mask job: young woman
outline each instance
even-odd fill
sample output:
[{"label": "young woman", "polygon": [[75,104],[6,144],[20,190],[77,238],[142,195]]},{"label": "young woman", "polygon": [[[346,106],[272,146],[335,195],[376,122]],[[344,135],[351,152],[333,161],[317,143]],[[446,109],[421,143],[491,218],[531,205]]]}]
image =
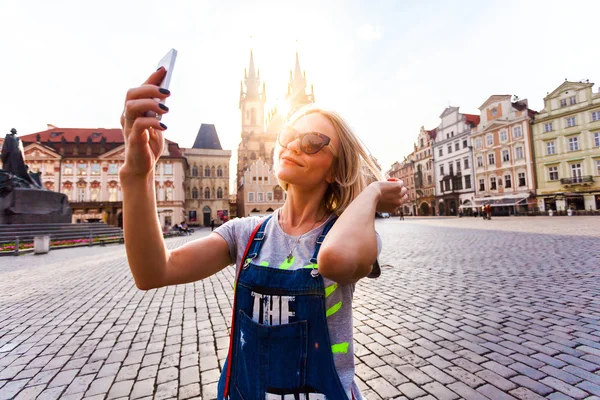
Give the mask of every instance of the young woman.
[{"label": "young woman", "polygon": [[124,232],[128,260],[136,285],[143,290],[201,280],[235,263],[237,271],[229,353],[219,382],[218,399],[363,399],[354,381],[354,362],[352,332],[352,297],[355,283],[370,274],[381,246],[374,228],[375,211],[392,212],[408,198],[402,181],[374,181],[379,174],[370,157],[343,119],[336,113],[308,106],[291,117],[278,136],[273,162],[276,177],[287,193],[286,203],[267,218],[243,218],[230,221],[207,236],[170,251],[165,247],[158,219],[146,217],[157,214],[155,201],[154,166],[163,149],[163,131],[167,128],[155,118],[144,117],[145,112],[167,113],[169,109],[154,100],[167,98],[170,92],[157,88],[165,70],[158,70],[141,86],[128,91],[121,120],[126,144],[126,160],[120,172],[123,195]]}]

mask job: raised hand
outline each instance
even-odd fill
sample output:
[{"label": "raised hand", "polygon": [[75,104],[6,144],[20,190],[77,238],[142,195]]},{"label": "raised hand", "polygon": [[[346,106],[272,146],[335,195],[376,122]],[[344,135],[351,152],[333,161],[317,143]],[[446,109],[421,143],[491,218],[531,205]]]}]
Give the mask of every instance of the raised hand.
[{"label": "raised hand", "polygon": [[123,113],[120,119],[125,141],[125,161],[120,173],[132,176],[147,177],[153,170],[155,165],[163,150],[164,145],[163,132],[168,128],[155,117],[147,117],[146,113],[150,111],[158,115],[168,112],[168,107],[160,103],[156,99],[166,99],[170,94],[169,90],[158,87],[166,72],[163,67],[154,72],[141,86],[127,90]]},{"label": "raised hand", "polygon": [[371,185],[377,185],[379,192],[378,201],[376,210],[380,212],[393,212],[408,200],[407,189],[404,185],[403,181],[396,178],[390,178],[386,181],[375,182]]}]

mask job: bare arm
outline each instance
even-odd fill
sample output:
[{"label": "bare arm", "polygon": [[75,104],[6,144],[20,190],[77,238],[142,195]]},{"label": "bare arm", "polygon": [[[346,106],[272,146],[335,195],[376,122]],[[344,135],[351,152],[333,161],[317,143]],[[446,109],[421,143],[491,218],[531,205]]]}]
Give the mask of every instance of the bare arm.
[{"label": "bare arm", "polygon": [[377,257],[377,240],[374,225],[374,218],[376,210],[387,211],[392,211],[406,200],[405,194],[406,190],[401,182],[374,182],[365,189],[348,207],[342,214],[327,235],[319,253],[318,260],[319,272],[325,277],[341,284],[349,284],[354,283],[369,274]]},{"label": "bare arm", "polygon": [[167,251],[158,218],[155,198],[154,167],[162,152],[164,144],[163,131],[167,128],[154,117],[144,117],[147,110],[162,114],[169,110],[159,105],[155,98],[166,98],[170,93],[161,92],[157,86],[164,75],[164,70],[158,70],[141,86],[128,91],[125,103],[125,111],[121,118],[125,140],[125,162],[119,173],[123,194],[123,216],[125,244],[129,265],[137,287],[144,290],[165,286],[191,282],[205,278],[219,271],[231,263],[228,245],[223,238],[215,234],[187,244],[173,251]]}]

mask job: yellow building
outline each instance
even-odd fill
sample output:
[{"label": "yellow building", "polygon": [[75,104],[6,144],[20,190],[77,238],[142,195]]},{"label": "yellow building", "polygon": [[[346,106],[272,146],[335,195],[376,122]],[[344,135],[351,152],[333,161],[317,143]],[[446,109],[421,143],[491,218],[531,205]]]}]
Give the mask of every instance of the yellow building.
[{"label": "yellow building", "polygon": [[536,158],[537,192],[538,204],[541,211],[564,211],[568,209],[581,210],[600,210],[600,93],[592,93],[593,83],[565,81],[544,99],[544,107],[535,118],[533,126],[534,147]]}]

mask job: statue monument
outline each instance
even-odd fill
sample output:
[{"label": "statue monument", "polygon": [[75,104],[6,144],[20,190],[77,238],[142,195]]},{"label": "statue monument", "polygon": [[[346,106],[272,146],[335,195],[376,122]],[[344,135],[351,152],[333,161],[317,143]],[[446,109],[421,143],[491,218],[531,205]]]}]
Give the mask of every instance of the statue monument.
[{"label": "statue monument", "polygon": [[24,160],[22,143],[17,136],[17,132],[14,127],[5,137],[1,152],[2,169],[0,169],[0,224],[24,224],[47,223],[70,223],[72,214],[66,195],[48,190],[43,187],[41,180],[41,172],[30,173]]}]

